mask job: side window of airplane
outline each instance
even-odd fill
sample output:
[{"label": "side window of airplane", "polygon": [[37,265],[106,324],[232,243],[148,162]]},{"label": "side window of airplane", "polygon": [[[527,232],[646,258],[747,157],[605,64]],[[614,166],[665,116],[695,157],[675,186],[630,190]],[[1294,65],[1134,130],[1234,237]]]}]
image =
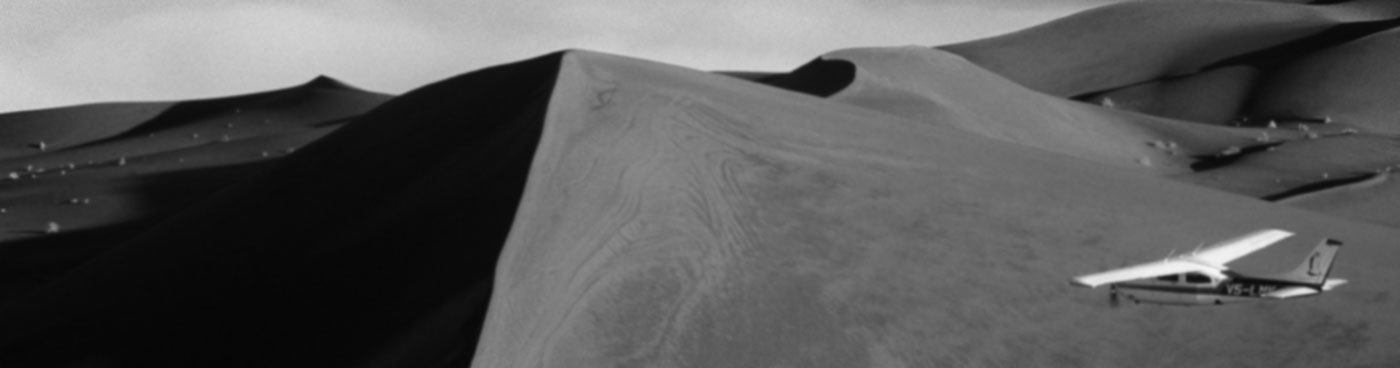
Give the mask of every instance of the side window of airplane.
[{"label": "side window of airplane", "polygon": [[1207,276],[1201,274],[1195,273],[1189,273],[1185,275],[1185,283],[1197,284],[1210,283],[1211,279]]},{"label": "side window of airplane", "polygon": [[1179,274],[1173,274],[1171,275],[1167,275],[1158,277],[1155,279],[1159,281],[1170,282],[1179,282]]}]

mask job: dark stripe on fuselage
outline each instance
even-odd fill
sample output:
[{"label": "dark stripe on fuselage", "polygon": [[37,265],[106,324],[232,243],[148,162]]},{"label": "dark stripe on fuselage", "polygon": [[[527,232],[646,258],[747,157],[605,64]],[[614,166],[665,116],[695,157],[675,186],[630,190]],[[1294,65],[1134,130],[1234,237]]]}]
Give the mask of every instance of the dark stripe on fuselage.
[{"label": "dark stripe on fuselage", "polygon": [[1207,284],[1194,284],[1159,282],[1153,283],[1123,283],[1115,284],[1116,288],[1186,294],[1205,295],[1216,295],[1236,297],[1258,297],[1288,287],[1301,286],[1320,290],[1320,284],[1315,284],[1291,281],[1232,276],[1229,280],[1224,281],[1212,287]]}]

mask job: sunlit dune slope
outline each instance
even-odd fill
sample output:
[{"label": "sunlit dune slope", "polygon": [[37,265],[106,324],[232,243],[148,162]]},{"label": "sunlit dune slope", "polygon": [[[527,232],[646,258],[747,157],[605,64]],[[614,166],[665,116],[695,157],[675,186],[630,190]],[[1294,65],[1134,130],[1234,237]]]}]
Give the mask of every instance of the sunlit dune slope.
[{"label": "sunlit dune slope", "polygon": [[[1208,124],[1128,110],[1123,106],[1086,104],[1029,90],[947,52],[919,47],[849,49],[832,52],[791,73],[755,79],[776,86],[825,97],[830,100],[919,121],[931,125],[954,128],[995,139],[1119,167],[1164,174],[1191,183],[1265,199],[1296,192],[1325,189],[1327,182],[1380,171],[1400,163],[1392,137],[1360,130],[1351,123],[1275,118],[1273,124]],[[812,81],[800,84],[783,80]]]},{"label": "sunlit dune slope", "polygon": [[940,47],[1035,90],[1066,97],[1121,87],[1169,76],[1190,74],[1221,60],[1284,44],[1344,23],[1382,20],[1400,15],[1400,6],[1392,2],[1372,0],[1323,6],[1249,1],[1151,1],[1119,3],[1094,9],[1006,35]]},{"label": "sunlit dune slope", "polygon": [[[1198,185],[1271,200],[1328,190],[1400,164],[1394,145],[1396,107],[1392,60],[1400,50],[1394,28],[1400,25],[1400,3],[1382,1],[1291,3],[1266,2],[1134,2],[1109,5],[1004,36],[938,47],[964,57],[968,63],[947,62],[948,57],[923,57],[928,67],[915,67],[908,54],[937,54],[912,48],[900,55],[887,51],[856,62],[859,77],[833,99],[936,124],[956,124],[979,134],[1117,166],[1138,166]],[[987,72],[1047,95],[1038,95],[1010,87]],[[1369,222],[1386,223],[1386,213],[1372,212]],[[1098,107],[1071,103],[1069,97]]]},{"label": "sunlit dune slope", "polygon": [[1190,172],[1189,166],[1198,156],[1215,154],[1229,147],[1251,144],[1259,133],[1250,129],[1221,128],[1090,105],[1032,91],[948,52],[920,47],[842,49],[822,56],[828,62],[841,61],[853,64],[855,71],[851,82],[828,99],[935,125],[952,127],[987,137],[1116,166],[1143,169],[1164,173]]},{"label": "sunlit dune slope", "polygon": [[1400,217],[1396,216],[1396,208],[1400,208],[1400,188],[1395,177],[1394,171],[1367,176],[1361,180],[1334,188],[1330,190],[1312,193],[1284,199],[1282,202],[1292,206],[1310,209],[1343,218],[1375,223],[1400,229]]},{"label": "sunlit dune slope", "polygon": [[[1384,297],[1400,248],[1385,246],[1395,232],[1072,159],[946,127],[665,65],[601,54],[579,52],[566,54],[517,218],[498,267],[495,292],[476,366],[1035,366],[1185,366],[1363,364],[1389,360],[1387,341],[1400,341],[1400,317],[1392,316],[1393,301]],[[1277,270],[1291,265],[1319,236],[1345,236],[1351,245],[1336,266],[1350,278],[1376,280],[1317,298],[1283,305],[1261,304],[1215,309],[1163,308],[1108,309],[1103,294],[1068,288],[1063,277],[1166,254],[1173,248],[1263,226],[1294,229],[1304,235],[1239,264],[1241,270]],[[1246,359],[1229,352],[1253,351]]]}]

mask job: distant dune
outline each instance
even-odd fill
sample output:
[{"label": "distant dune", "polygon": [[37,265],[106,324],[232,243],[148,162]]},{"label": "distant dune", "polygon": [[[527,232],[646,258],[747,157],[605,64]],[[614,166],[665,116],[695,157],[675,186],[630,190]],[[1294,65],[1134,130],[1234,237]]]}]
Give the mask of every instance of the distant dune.
[{"label": "distant dune", "polygon": [[[396,97],[367,91],[324,77],[287,89],[209,100],[112,103],[0,114],[0,367],[210,366],[519,367],[667,366],[684,367],[1162,366],[1398,366],[1400,260],[1399,193],[1391,172],[1400,167],[1395,57],[1400,4],[1386,1],[1272,2],[1123,2],[1003,36],[942,47],[872,47],[831,51],[787,73],[709,72],[592,51],[569,50],[455,76]],[[1316,298],[1211,308],[1109,306],[1104,293],[1069,287],[1065,279],[1266,227],[1287,229],[1300,235],[1231,266],[1243,271],[1272,272],[1289,266],[1323,236],[1345,240],[1334,273],[1353,282]]]}]

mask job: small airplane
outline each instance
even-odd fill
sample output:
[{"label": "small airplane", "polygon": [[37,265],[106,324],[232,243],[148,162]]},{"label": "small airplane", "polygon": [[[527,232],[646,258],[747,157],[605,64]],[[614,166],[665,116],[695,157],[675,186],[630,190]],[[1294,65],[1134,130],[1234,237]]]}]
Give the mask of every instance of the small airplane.
[{"label": "small airplane", "polygon": [[1242,275],[1227,268],[1226,264],[1294,235],[1289,231],[1274,229],[1264,229],[1196,250],[1189,254],[1170,256],[1164,260],[1075,277],[1070,280],[1073,285],[1093,288],[1110,284],[1110,304],[1115,307],[1120,293],[1135,303],[1147,303],[1186,305],[1218,305],[1238,302],[1273,299],[1286,299],[1314,295],[1328,291],[1348,281],[1329,277],[1333,260],[1343,242],[1332,239],[1323,239],[1299,265],[1289,272],[1262,277]]}]

